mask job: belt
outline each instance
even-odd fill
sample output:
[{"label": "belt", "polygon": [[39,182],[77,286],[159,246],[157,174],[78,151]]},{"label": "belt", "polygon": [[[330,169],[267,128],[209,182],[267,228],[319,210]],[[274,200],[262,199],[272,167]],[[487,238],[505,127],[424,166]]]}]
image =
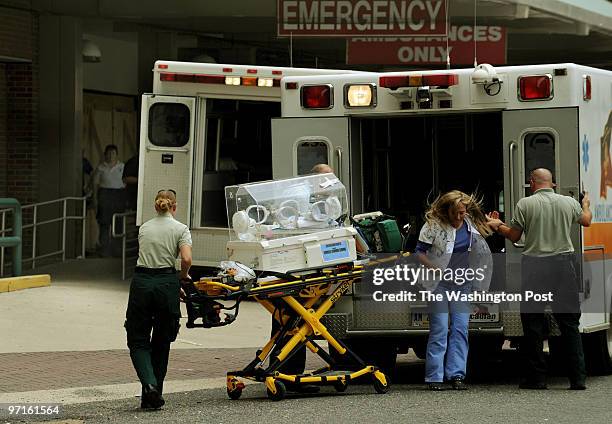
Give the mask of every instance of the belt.
[{"label": "belt", "polygon": [[565,252],[546,256],[537,256],[523,255],[523,259],[524,258],[529,261],[536,262],[540,261],[541,262],[565,261],[576,256],[576,252]]},{"label": "belt", "polygon": [[137,266],[135,269],[135,272],[144,274],[153,275],[172,274],[176,274],[177,270],[176,269],[172,267],[156,268],[150,268]]}]

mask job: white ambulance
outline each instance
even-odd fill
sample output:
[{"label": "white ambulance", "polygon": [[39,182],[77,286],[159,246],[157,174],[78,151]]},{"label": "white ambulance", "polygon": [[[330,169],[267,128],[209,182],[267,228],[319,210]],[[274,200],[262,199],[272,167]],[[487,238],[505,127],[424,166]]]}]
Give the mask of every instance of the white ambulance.
[{"label": "white ambulance", "polygon": [[[281,77],[303,75],[346,74],[352,71],[234,65],[165,61],[156,61],[154,71],[153,93],[142,95],[140,139],[137,226],[154,216],[153,199],[160,189],[174,189],[177,193],[177,219],[189,225],[193,236],[194,273],[199,267],[218,266],[219,261],[226,259],[226,246],[229,236],[224,187],[232,185],[272,179],[272,167],[271,118],[281,116]],[[307,169],[326,159],[309,152],[302,165]]]},{"label": "white ambulance", "polygon": [[[582,330],[589,371],[600,374],[612,372],[612,333],[610,326],[612,283],[612,190],[612,162],[610,156],[610,140],[612,128],[612,72],[571,64],[496,67],[484,64],[472,69],[364,74],[289,76],[282,79],[282,117],[272,119],[273,178],[282,178],[300,174],[307,168],[313,155],[331,164],[348,191],[352,214],[378,210],[396,216],[401,223],[411,223],[415,231],[410,239],[415,243],[427,202],[439,193],[452,189],[482,193],[486,210],[500,210],[506,223],[512,218],[513,207],[520,198],[529,195],[529,171],[538,167],[550,168],[554,173],[557,192],[577,198],[583,190],[589,192],[594,216],[591,228],[574,228],[573,240],[576,252],[582,252],[581,271]],[[377,356],[381,365],[393,365],[397,352],[412,347],[419,356],[424,354],[428,324],[426,314],[401,302],[373,302],[367,288],[357,285],[354,291],[345,297],[326,318],[328,326],[364,356]],[[471,320],[471,354],[501,350],[503,341],[522,335],[519,312],[502,312],[497,304],[482,305]],[[522,245],[498,238],[492,240],[496,271],[491,290],[513,292],[520,288]],[[558,340],[551,337],[551,348]]]}]

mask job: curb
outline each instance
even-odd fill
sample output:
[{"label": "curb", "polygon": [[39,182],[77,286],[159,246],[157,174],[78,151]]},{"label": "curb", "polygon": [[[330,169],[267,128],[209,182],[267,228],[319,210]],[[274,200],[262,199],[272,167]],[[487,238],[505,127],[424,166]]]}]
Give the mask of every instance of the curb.
[{"label": "curb", "polygon": [[4,278],[0,278],[0,293],[5,292],[9,292],[31,288],[50,286],[51,282],[51,276],[48,274],[42,274],[40,275],[31,275],[25,276]]},{"label": "curb", "polygon": [[[58,403],[65,405],[134,398],[139,398],[141,389],[141,383],[125,383],[86,387],[77,387],[60,389],[5,393],[0,393],[0,403]],[[186,380],[169,380],[164,382],[164,394],[196,391],[210,389],[226,389],[226,377],[209,377],[200,379]],[[241,380],[248,385],[257,383]]]}]

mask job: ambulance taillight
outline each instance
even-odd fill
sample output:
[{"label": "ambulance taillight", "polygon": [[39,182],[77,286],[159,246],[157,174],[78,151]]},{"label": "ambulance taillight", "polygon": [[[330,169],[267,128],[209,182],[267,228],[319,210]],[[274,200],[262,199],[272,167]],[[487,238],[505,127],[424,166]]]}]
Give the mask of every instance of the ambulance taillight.
[{"label": "ambulance taillight", "polygon": [[519,88],[518,92],[520,101],[525,101],[551,100],[553,96],[553,88],[552,75],[548,74],[536,75],[522,76],[518,78],[518,84]]},{"label": "ambulance taillight", "polygon": [[321,85],[305,85],[301,87],[301,106],[305,109],[331,109],[333,106],[333,86],[330,84],[323,84]]}]

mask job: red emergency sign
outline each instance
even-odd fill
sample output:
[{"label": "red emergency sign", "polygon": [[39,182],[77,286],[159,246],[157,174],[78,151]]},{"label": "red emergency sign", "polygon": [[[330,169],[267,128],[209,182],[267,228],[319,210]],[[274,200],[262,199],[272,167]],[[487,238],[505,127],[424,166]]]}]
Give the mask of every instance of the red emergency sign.
[{"label": "red emergency sign", "polygon": [[[369,38],[354,38],[347,40],[347,64],[419,65],[446,64],[446,37],[423,37]],[[452,26],[449,30],[448,43],[451,64],[460,65],[469,65],[474,63],[474,40],[476,44],[478,62],[501,65],[506,63],[506,29],[498,26],[476,26],[474,30],[473,26]]]}]

